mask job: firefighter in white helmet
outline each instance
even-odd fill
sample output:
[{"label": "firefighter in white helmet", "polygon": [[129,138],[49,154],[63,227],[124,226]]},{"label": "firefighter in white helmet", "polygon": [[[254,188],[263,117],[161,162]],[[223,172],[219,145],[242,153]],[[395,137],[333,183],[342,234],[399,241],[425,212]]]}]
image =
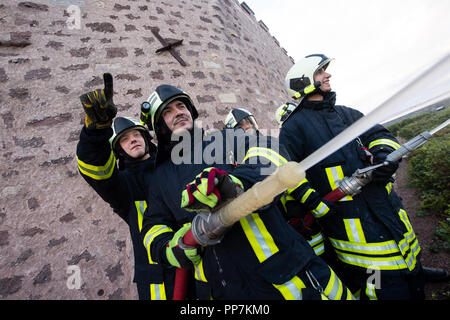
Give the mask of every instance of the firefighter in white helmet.
[{"label": "firefighter in white helmet", "polygon": [[[347,196],[334,204],[322,198],[334,189],[343,177],[352,175],[357,169],[371,165],[364,148],[368,149],[377,163],[384,163],[387,155],[401,146],[387,129],[380,125],[376,125],[354,140],[316,165],[306,171],[306,181],[290,194],[311,209],[322,227],[325,235],[330,240],[338,259],[338,269],[345,283],[363,299],[424,299],[424,282],[423,271],[420,261],[420,247],[401,201],[393,189],[393,174],[399,166],[398,162],[389,162],[373,172],[373,181],[363,188],[361,193],[353,197]],[[294,161],[301,161],[364,115],[360,111],[335,104],[337,94],[332,91],[328,69],[331,59],[322,54],[311,54],[301,59],[288,71],[285,81],[287,91],[291,97],[299,100],[299,105],[283,123],[280,133],[280,142],[285,145]],[[375,271],[380,275],[377,281],[370,277]]]}]

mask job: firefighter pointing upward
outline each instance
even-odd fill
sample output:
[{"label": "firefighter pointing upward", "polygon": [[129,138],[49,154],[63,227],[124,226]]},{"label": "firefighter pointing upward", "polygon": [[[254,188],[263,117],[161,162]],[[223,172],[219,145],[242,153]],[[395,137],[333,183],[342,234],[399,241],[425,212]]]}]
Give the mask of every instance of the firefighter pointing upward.
[{"label": "firefighter pointing upward", "polygon": [[[366,186],[359,195],[352,197],[348,196],[333,204],[322,201],[333,210],[316,212],[315,215],[335,250],[340,267],[338,272],[354,292],[359,291],[361,299],[423,299],[423,271],[420,262],[420,247],[400,199],[392,188],[392,175],[398,167],[398,162],[389,162],[388,166],[382,166],[373,172],[373,182]],[[335,104],[336,95],[331,89],[330,79],[331,75],[326,69],[332,60],[321,54],[312,54],[298,61],[288,72],[286,78],[287,92],[295,99],[304,88],[318,81],[322,84],[309,94],[301,96],[298,106],[284,119],[280,133],[280,142],[286,146],[294,161],[302,160],[363,116],[359,111]],[[363,148],[368,148],[376,164],[385,161],[387,155],[400,146],[392,134],[380,125],[376,125],[365,133],[305,172],[308,183],[295,196],[306,204],[316,202],[336,187],[336,183],[345,176],[349,176],[357,169],[371,164]],[[380,272],[379,282],[366,281],[373,272]],[[377,270],[370,273],[366,270]]]},{"label": "firefighter pointing upward", "polygon": [[[148,260],[147,254],[140,240],[140,230],[142,226],[142,217],[147,206],[146,199],[149,181],[154,168],[156,149],[148,130],[133,118],[116,117],[117,110],[113,102],[113,85],[112,74],[104,74],[105,88],[83,94],[80,98],[85,112],[85,124],[81,131],[80,140],[77,146],[77,156],[78,168],[82,176],[104,201],[111,205],[112,209],[128,224],[133,245],[135,274],[133,281],[137,283],[138,294],[140,299],[164,300],[171,299],[173,288],[174,268],[165,268]],[[118,167],[115,160],[119,162]]]}]

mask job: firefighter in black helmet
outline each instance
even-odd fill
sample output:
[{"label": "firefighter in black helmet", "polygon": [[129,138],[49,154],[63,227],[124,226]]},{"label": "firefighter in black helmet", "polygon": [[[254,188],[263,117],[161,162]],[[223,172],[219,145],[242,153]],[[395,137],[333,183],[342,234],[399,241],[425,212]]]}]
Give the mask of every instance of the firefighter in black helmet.
[{"label": "firefighter in black helmet", "polygon": [[[118,215],[128,224],[133,245],[134,257],[134,281],[137,285],[139,299],[146,300],[162,300],[171,299],[173,290],[174,268],[163,267],[148,260],[147,253],[140,240],[140,233],[144,213],[148,205],[146,198],[155,164],[156,148],[148,129],[132,118],[120,117],[115,118],[117,111],[112,98],[112,78],[111,74],[104,74],[105,89],[100,89],[84,94],[80,97],[85,113],[85,124],[82,129],[76,152],[79,172],[86,181],[98,194],[104,201],[110,204],[114,212]],[[118,159],[119,165],[115,164]]]},{"label": "firefighter in black helmet", "polygon": [[[183,91],[171,85],[159,85],[156,89],[143,104],[148,104],[150,109],[147,124],[156,134],[158,142],[158,162],[164,161],[170,154],[171,147],[173,146],[172,135],[180,131],[186,130],[191,131],[194,127],[194,120],[198,118],[198,113],[190,97]],[[162,121],[164,115],[168,118],[167,121]]]},{"label": "firefighter in black helmet", "polygon": [[[151,142],[152,138],[147,128],[146,128],[139,122],[135,119],[127,117],[117,117],[112,123],[113,134],[110,139],[111,147],[116,158],[119,162],[130,162],[146,160],[151,156],[150,150],[154,153],[155,145]],[[125,163],[121,164],[125,167]]]},{"label": "firefighter in black helmet", "polygon": [[[224,234],[222,240],[218,243],[199,248],[188,246],[183,242],[183,237],[191,226],[190,223],[198,211],[215,208],[233,197],[231,191],[250,188],[253,184],[265,178],[260,173],[264,165],[257,161],[251,165],[252,160],[267,156],[282,164],[283,158],[273,150],[265,147],[264,154],[257,149],[248,152],[245,162],[235,167],[225,159],[226,153],[216,149],[216,156],[212,162],[207,162],[204,157],[197,158],[198,155],[210,151],[220,137],[226,140],[226,132],[213,136],[215,140],[205,136],[201,141],[194,141],[197,130],[202,130],[193,125],[198,114],[190,98],[180,89],[167,85],[161,85],[153,92],[147,101],[151,106],[151,122],[158,139],[158,152],[164,152],[166,157],[156,170],[157,180],[161,181],[158,192],[149,192],[148,202],[152,204],[144,217],[142,239],[151,260],[166,265],[171,265],[191,270],[198,284],[203,286],[197,292],[199,298],[204,299],[326,299],[352,299],[351,294],[331,269],[318,258],[308,243],[287,224],[276,205],[265,206],[234,225]],[[187,162],[175,163],[172,152],[178,147],[180,140],[172,139],[172,135],[182,136],[193,144],[187,143],[192,149],[183,151],[187,156]],[[162,146],[160,141],[165,141],[166,145]]]}]

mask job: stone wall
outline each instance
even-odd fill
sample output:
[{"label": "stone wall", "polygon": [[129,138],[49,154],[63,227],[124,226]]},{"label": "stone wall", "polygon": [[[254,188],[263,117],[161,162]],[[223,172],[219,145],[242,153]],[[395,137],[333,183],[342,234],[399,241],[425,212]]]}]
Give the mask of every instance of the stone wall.
[{"label": "stone wall", "polygon": [[[84,113],[77,97],[84,92],[103,87],[102,74],[110,71],[114,77],[114,100],[121,116],[137,116],[140,105],[159,84],[166,83],[180,87],[190,94],[200,113],[200,119],[206,129],[221,128],[223,120],[231,107],[243,107],[253,111],[262,128],[277,128],[272,112],[288,98],[283,87],[284,76],[292,64],[292,60],[267,30],[235,0],[190,0],[140,1],[134,0],[92,1],[74,0],[22,1],[4,0],[0,6],[0,277],[0,299],[137,299],[137,292],[132,282],[133,268],[133,253],[127,227],[83,180],[77,171],[75,152]],[[157,26],[160,35],[169,41],[183,39],[183,43],[175,49],[188,65],[184,67],[167,52],[155,53],[162,45],[150,31]],[[76,266],[81,272],[81,288],[71,290],[66,283],[72,272],[69,266]],[[80,28],[72,28],[68,21],[80,22]],[[73,9],[79,8],[80,20]]]}]

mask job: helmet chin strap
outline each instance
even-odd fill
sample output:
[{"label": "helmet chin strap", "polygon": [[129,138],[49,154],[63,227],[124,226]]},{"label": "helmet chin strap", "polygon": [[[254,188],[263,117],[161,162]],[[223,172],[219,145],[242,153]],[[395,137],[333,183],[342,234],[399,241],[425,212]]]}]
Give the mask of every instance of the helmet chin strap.
[{"label": "helmet chin strap", "polygon": [[326,92],[321,90],[320,87],[317,87],[317,88],[306,96],[306,98],[307,98],[314,95],[321,95],[325,100],[327,97],[332,92],[330,91]]}]

